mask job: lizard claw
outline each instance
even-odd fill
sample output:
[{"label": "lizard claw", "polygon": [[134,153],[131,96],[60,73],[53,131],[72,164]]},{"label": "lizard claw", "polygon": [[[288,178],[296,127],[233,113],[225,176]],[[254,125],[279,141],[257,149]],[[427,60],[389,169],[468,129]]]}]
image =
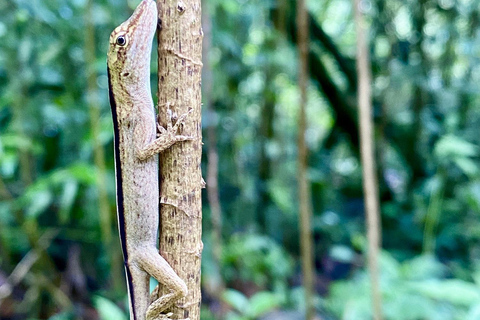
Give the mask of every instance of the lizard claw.
[{"label": "lizard claw", "polygon": [[[196,138],[192,136],[181,135],[177,135],[180,126],[184,124],[184,122],[187,117],[193,110],[191,107],[187,112],[181,115],[180,117],[176,118],[176,115],[172,114],[172,110],[167,108],[168,117],[170,119],[167,123],[167,128],[162,127],[157,121],[157,138],[163,135],[167,135],[169,140],[170,141],[174,142],[191,140],[195,140]],[[173,121],[175,121],[175,125],[171,125]]]},{"label": "lizard claw", "polygon": [[164,128],[157,122],[157,129],[160,134],[162,134],[166,132],[166,129]]},{"label": "lizard claw", "polygon": [[157,138],[161,136],[161,135],[166,133],[168,131],[164,128],[157,122],[157,132],[156,136]]},{"label": "lizard claw", "polygon": [[180,141],[186,141],[195,140],[196,138],[192,136],[177,135],[175,138],[177,142]]},{"label": "lizard claw", "polygon": [[174,314],[170,312],[170,313],[165,314],[161,314],[153,318],[147,319],[150,320],[174,320],[171,318],[170,317]]},{"label": "lizard claw", "polygon": [[175,125],[173,126],[173,130],[176,132],[181,124],[183,124],[188,115],[193,111],[193,108],[190,108],[189,111],[181,115],[176,121]]}]

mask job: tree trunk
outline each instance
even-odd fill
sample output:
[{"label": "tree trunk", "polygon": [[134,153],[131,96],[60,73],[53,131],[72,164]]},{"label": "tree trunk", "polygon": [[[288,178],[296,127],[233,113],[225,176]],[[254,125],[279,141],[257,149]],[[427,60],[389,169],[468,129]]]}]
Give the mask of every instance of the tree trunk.
[{"label": "tree trunk", "polygon": [[360,145],[363,175],[363,184],[366,213],[368,238],[368,265],[371,278],[373,317],[374,320],[382,320],[381,296],[379,280],[378,253],[381,241],[380,236],[380,214],[378,198],[378,185],[374,152],[374,143],[371,94],[371,74],[369,58],[369,51],[367,37],[368,33],[365,26],[366,22],[360,10],[360,0],[354,0],[355,21],[357,34],[357,46],[358,98],[360,121]]},{"label": "tree trunk", "polygon": [[[427,80],[427,72],[429,63],[423,48],[425,38],[424,29],[426,22],[426,8],[427,0],[421,0],[416,3],[413,19],[416,31],[417,39],[412,49],[419,55],[418,69],[420,81],[416,81],[414,90],[413,103],[413,123],[411,127],[408,131],[405,141],[407,146],[405,156],[412,169],[412,178],[408,187],[409,189],[413,189],[417,183],[425,177],[425,158],[423,155],[425,152],[421,147],[422,126],[421,117],[422,112],[429,99],[428,94],[422,87],[421,82]],[[426,152],[431,152],[430,150]]]},{"label": "tree trunk", "polygon": [[[270,192],[268,189],[268,183],[271,178],[271,174],[272,162],[267,154],[267,146],[274,136],[273,124],[275,108],[275,99],[267,86],[264,92],[265,99],[264,100],[261,115],[258,140],[259,140],[260,146],[258,180],[258,196],[259,200],[256,209],[256,220],[258,224],[260,232],[269,234],[272,229],[272,222],[269,217],[270,207],[272,203]],[[266,83],[273,81],[271,72],[266,70]]]},{"label": "tree trunk", "polygon": [[308,34],[308,15],[305,0],[299,0],[297,4],[297,21],[298,37],[299,59],[299,73],[298,78],[300,93],[300,109],[298,123],[298,172],[300,229],[302,262],[303,282],[305,293],[306,315],[306,320],[310,320],[314,318],[314,308],[313,304],[314,286],[313,247],[311,225],[312,215],[311,196],[309,183],[307,175],[308,163],[308,151],[305,138],[306,132],[306,113],[307,95],[308,73],[308,55],[309,51]]},{"label": "tree trunk", "polygon": [[[201,294],[200,289],[200,269],[202,248],[201,235],[201,189],[203,185],[200,168],[202,147],[201,136],[201,99],[202,41],[203,33],[201,27],[201,0],[158,0],[159,16],[158,53],[158,105],[159,123],[166,128],[170,110],[174,119],[192,109],[179,134],[195,137],[192,141],[179,142],[159,155],[160,170],[160,254],[166,259],[181,278],[187,283],[188,295],[176,303],[172,310],[174,319],[185,319],[196,320],[200,319]],[[160,288],[159,295],[166,294],[165,288]]]}]

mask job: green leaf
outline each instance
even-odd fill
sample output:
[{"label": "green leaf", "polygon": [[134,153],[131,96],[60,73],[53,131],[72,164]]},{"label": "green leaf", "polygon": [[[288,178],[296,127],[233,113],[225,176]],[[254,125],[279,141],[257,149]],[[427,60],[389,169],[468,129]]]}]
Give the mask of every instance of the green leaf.
[{"label": "green leaf", "polygon": [[476,304],[478,305],[473,305],[470,309],[465,320],[476,320],[480,319],[480,305]]},{"label": "green leaf", "polygon": [[63,49],[63,48],[60,42],[54,41],[56,42],[52,42],[49,46],[46,46],[45,50],[41,51],[39,57],[39,64],[41,65],[45,65],[50,62],[58,58],[59,55]]},{"label": "green leaf", "polygon": [[78,164],[74,164],[68,168],[69,173],[76,179],[81,183],[84,183],[88,185],[94,185],[96,182],[96,169],[93,165],[85,163],[76,163]]},{"label": "green leaf", "polygon": [[388,279],[396,279],[399,277],[401,268],[400,263],[391,256],[392,255],[385,251],[382,251],[380,257],[380,264],[382,272],[382,276]]},{"label": "green leaf", "polygon": [[257,293],[250,298],[250,307],[248,310],[248,315],[254,318],[258,317],[269,311],[270,311],[279,306],[280,302],[278,297],[272,292],[263,291]]},{"label": "green leaf", "polygon": [[244,316],[238,314],[232,311],[231,311],[229,312],[228,312],[225,318],[225,320],[250,320],[250,319]]},{"label": "green leaf", "polygon": [[68,222],[70,215],[70,211],[78,192],[78,184],[76,180],[70,179],[65,182],[60,200],[60,208],[59,215],[60,223],[64,224],[64,223]]},{"label": "green leaf", "polygon": [[454,162],[463,172],[465,174],[468,176],[472,176],[476,175],[479,171],[478,166],[475,161],[471,160],[470,158],[462,157],[458,157],[454,159]]},{"label": "green leaf", "polygon": [[444,158],[459,157],[472,157],[478,154],[478,147],[474,144],[467,141],[459,137],[451,135],[444,135],[436,144],[434,150],[435,154],[440,160]]},{"label": "green leaf", "polygon": [[39,190],[39,191],[32,194],[30,203],[26,210],[26,212],[27,216],[31,218],[35,218],[41,213],[52,203],[53,197],[52,193],[48,190]]},{"label": "green leaf", "polygon": [[433,255],[422,255],[402,264],[402,272],[405,278],[411,280],[424,280],[441,277],[445,274],[445,266],[436,260]]},{"label": "green leaf", "polygon": [[103,297],[99,296],[94,296],[93,300],[95,308],[99,313],[101,320],[113,320],[111,319],[120,320],[127,320],[127,318],[123,311],[113,302]]},{"label": "green leaf", "polygon": [[249,308],[249,302],[247,297],[240,292],[236,290],[232,289],[226,289],[222,296],[225,302],[227,303],[241,313],[242,313],[246,312]]},{"label": "green leaf", "polygon": [[27,151],[31,151],[36,154],[40,153],[42,150],[41,146],[37,144],[30,138],[26,136],[21,135],[14,133],[7,133],[0,136],[0,154],[4,152],[8,149],[17,150]]},{"label": "green leaf", "polygon": [[69,320],[73,319],[73,316],[71,312],[63,312],[50,317],[48,320]]},{"label": "green leaf", "polygon": [[447,302],[458,305],[468,306],[480,303],[480,290],[475,284],[455,279],[450,280],[445,280],[441,281],[437,280],[429,280],[410,284],[410,288],[417,292],[430,298]]}]

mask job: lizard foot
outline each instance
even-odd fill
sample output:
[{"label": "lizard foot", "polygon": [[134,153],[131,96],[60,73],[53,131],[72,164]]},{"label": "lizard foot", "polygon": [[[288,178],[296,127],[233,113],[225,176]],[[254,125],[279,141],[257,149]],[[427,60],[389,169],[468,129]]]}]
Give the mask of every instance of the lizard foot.
[{"label": "lizard foot", "polygon": [[[154,318],[153,318],[147,320],[175,320],[170,317],[173,316],[173,313],[169,313],[167,314],[161,314],[158,316]],[[190,320],[190,318],[185,318],[187,319],[174,319],[177,320]]]},{"label": "lizard foot", "polygon": [[151,318],[148,318],[148,320],[172,320],[174,319],[170,318],[173,314],[174,313],[169,313],[165,314],[160,314]]},{"label": "lizard foot", "polygon": [[[177,135],[178,130],[180,126],[184,124],[186,117],[194,110],[192,109],[178,117],[172,115],[171,109],[168,109],[168,112],[170,120],[167,123],[167,127],[166,129],[157,122],[157,137],[164,135],[168,136],[169,140],[176,141],[180,141],[193,140],[196,138],[189,136],[181,135]],[[176,120],[175,125],[171,125],[173,120]]]}]

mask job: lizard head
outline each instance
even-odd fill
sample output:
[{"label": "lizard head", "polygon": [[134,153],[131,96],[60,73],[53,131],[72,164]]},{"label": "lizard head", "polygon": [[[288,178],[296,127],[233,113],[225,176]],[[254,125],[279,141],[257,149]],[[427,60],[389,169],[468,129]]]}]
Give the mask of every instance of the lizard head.
[{"label": "lizard head", "polygon": [[150,67],[151,45],[156,30],[157,22],[157,7],[154,0],[142,0],[133,13],[131,17],[120,25],[111,33],[109,43],[109,49],[107,61],[108,66],[112,73],[118,75],[124,82],[136,82],[150,76]]}]

